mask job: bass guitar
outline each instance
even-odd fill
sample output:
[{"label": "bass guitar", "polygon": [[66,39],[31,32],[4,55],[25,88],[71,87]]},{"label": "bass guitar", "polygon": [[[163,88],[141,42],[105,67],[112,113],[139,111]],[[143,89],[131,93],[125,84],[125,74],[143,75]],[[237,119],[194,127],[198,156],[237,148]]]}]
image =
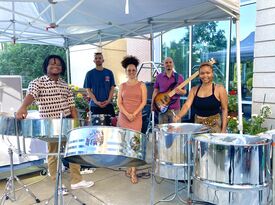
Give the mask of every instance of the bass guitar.
[{"label": "bass guitar", "polygon": [[175,91],[177,88],[180,89],[187,85],[187,84],[199,75],[199,71],[198,71],[193,74],[187,79],[175,88],[176,89],[165,91],[167,92],[162,92],[157,94],[154,99],[154,105],[155,109],[159,112],[164,113],[168,110],[169,106],[173,103],[171,101],[172,97],[176,94],[176,91]]}]

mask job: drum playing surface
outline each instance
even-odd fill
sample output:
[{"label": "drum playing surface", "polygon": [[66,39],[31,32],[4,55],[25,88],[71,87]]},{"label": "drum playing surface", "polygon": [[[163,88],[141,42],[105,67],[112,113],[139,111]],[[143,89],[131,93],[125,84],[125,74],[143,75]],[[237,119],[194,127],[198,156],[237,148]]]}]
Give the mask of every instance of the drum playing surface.
[{"label": "drum playing surface", "polygon": [[119,127],[101,126],[94,126],[90,127],[85,127],[79,128],[72,130],[68,133],[68,138],[65,153],[65,158],[70,162],[77,163],[83,165],[95,167],[124,167],[137,166],[145,164],[146,148],[146,138],[142,133],[127,129],[117,128]]}]

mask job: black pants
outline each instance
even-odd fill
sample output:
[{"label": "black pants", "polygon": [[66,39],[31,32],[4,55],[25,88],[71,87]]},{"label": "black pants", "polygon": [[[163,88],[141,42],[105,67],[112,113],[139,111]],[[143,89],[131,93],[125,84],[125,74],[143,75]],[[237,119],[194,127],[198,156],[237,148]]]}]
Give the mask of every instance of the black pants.
[{"label": "black pants", "polygon": [[112,104],[108,104],[107,106],[103,108],[92,106],[91,106],[90,110],[91,108],[91,112],[92,116],[94,114],[109,114],[113,117],[115,117],[115,113],[114,108]]}]

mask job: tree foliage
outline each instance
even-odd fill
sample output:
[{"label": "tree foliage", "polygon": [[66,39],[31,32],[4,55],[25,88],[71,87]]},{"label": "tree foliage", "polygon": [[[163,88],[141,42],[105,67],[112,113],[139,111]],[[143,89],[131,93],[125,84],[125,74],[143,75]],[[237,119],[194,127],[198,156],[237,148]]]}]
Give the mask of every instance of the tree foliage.
[{"label": "tree foliage", "polygon": [[[0,52],[0,75],[18,75],[22,76],[22,84],[23,88],[27,88],[29,82],[34,79],[42,75],[43,75],[42,68],[42,64],[45,58],[49,55],[53,54],[60,55],[65,61],[66,57],[65,50],[62,48],[54,46],[44,45],[20,44],[15,44],[5,43],[1,45],[2,49]],[[63,77],[66,78],[66,75]]]},{"label": "tree foliage", "polygon": [[[227,45],[227,40],[225,36],[225,31],[218,28],[217,22],[208,22],[210,23],[205,23],[193,26],[192,29],[193,30],[192,35],[192,65],[195,71],[198,66],[202,61],[206,61],[205,57],[208,58],[208,55],[204,55],[206,54],[217,51],[225,49]],[[181,36],[183,36],[177,44],[174,40],[170,43],[170,47],[164,44],[162,51],[162,56],[164,59],[167,55],[173,58],[175,65],[176,71],[184,75],[185,79],[188,75],[188,71],[189,57],[188,59],[189,51],[189,32],[187,32]],[[224,81],[224,76],[220,75],[220,71],[214,73],[217,73],[215,77],[217,82],[219,83]],[[194,80],[191,84],[195,84],[199,83],[198,80]]]},{"label": "tree foliage", "polygon": [[[224,30],[218,29],[217,26],[217,22],[210,22],[193,26],[192,39],[193,40],[192,45],[193,45],[192,52],[193,65],[199,63],[200,63],[200,58],[202,53],[207,53],[217,51],[226,48],[227,39],[226,39]],[[177,44],[175,41],[171,42],[170,47],[163,45],[163,57],[170,56],[174,59],[175,63],[175,67],[179,66],[182,69],[183,65],[179,63],[183,61],[184,54],[188,51],[189,40],[189,31],[183,37]]]}]

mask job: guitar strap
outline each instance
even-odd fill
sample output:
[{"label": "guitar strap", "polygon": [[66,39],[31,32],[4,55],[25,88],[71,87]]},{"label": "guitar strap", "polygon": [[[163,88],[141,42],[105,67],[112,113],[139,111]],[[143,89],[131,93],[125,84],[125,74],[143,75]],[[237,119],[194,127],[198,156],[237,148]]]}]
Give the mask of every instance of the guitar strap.
[{"label": "guitar strap", "polygon": [[[177,86],[178,82],[178,73],[174,72],[175,76],[175,82],[170,85],[169,89],[171,89],[171,90],[175,88]],[[172,99],[174,100],[171,100],[170,105],[174,104],[176,101],[176,99]]]},{"label": "guitar strap", "polygon": [[175,78],[175,82],[172,83],[169,87],[166,92],[169,90],[172,90],[177,86],[178,82],[178,73],[174,72]]}]

